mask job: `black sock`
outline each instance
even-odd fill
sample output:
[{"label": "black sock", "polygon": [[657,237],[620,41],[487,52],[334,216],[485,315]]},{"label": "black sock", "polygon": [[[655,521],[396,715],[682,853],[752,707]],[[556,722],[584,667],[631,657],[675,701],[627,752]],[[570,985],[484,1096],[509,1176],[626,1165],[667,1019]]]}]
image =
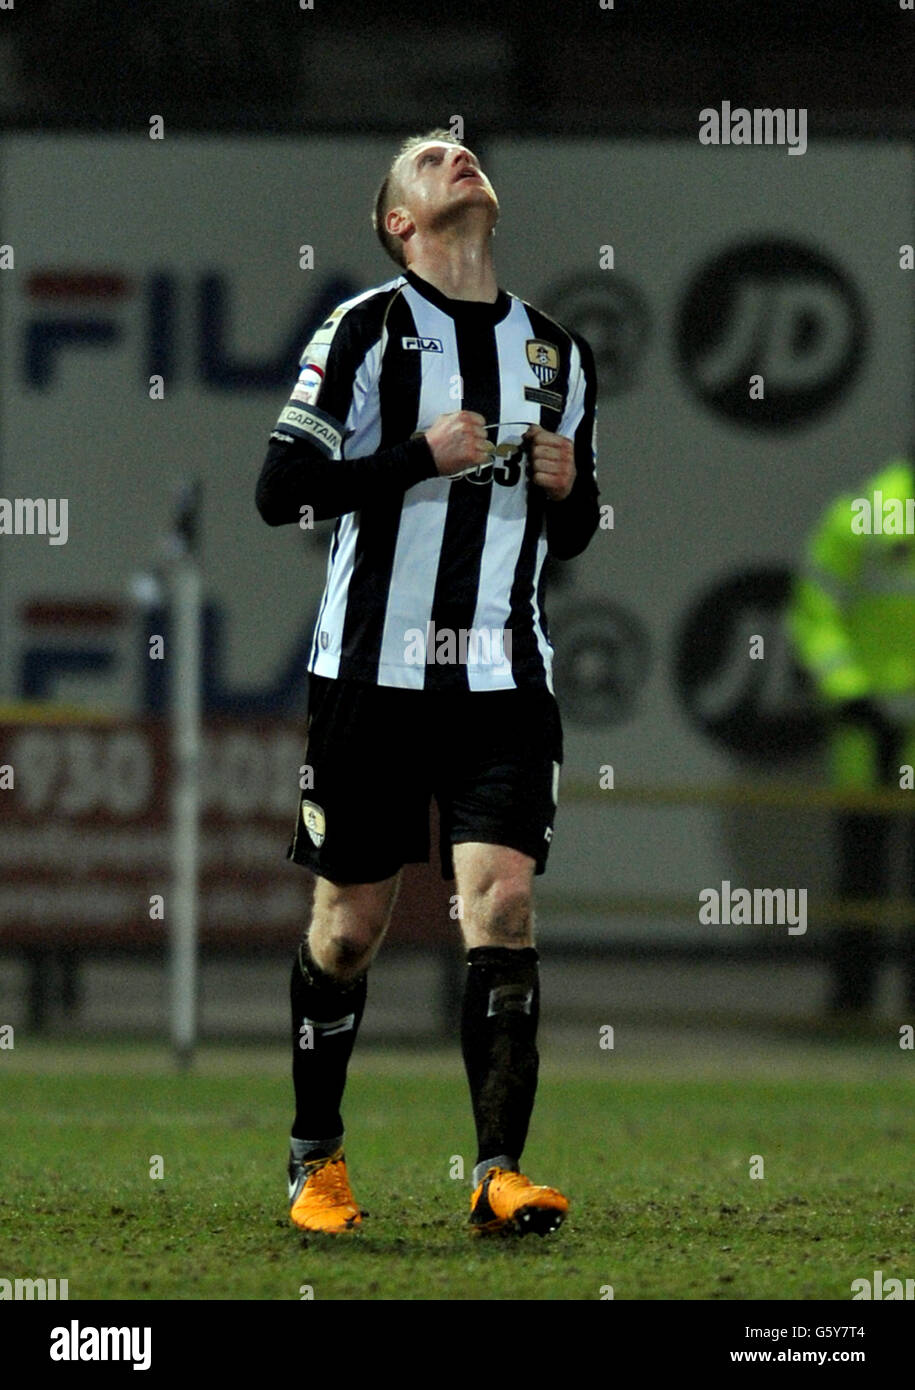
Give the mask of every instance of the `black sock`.
[{"label": "black sock", "polygon": [[340,1109],[348,1064],[365,1006],[367,983],[366,974],[347,984],[340,983],[319,969],[311,955],[307,943],[303,941],[294,961],[291,982],[293,1077],[297,1112],[291,1133],[295,1139],[313,1139],[343,1135],[343,1125]]},{"label": "black sock", "polygon": [[467,952],[468,972],[464,995],[461,1030],[462,1050],[470,1088],[478,1143],[477,1164],[502,1154],[519,1162],[527,1134],[536,1091],[539,1060],[536,1037],[539,1014],[539,957],[535,948],[476,947]]}]

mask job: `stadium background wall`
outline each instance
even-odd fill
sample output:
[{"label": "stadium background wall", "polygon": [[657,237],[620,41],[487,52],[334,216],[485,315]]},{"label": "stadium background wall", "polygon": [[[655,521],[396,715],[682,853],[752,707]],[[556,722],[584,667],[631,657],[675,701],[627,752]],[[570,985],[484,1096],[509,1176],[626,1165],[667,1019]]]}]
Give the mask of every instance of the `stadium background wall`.
[{"label": "stadium background wall", "polygon": [[[548,601],[566,729],[566,780],[596,784],[598,766],[612,765],[617,787],[820,775],[804,704],[781,633],[777,595],[825,501],[907,446],[911,433],[912,277],[899,268],[899,246],[913,242],[911,147],[902,141],[818,140],[798,159],[782,148],[700,149],[694,141],[494,139],[478,147],[503,205],[495,246],[500,284],[583,331],[596,351],[601,382],[598,437],[601,498],[615,513],[582,558],[554,572]],[[15,272],[2,275],[1,495],[69,498],[67,545],[26,537],[0,554],[0,698],[14,702],[38,682],[46,698],[128,718],[148,713],[158,696],[141,655],[144,618],[127,603],[130,578],[153,562],[177,482],[195,472],[204,480],[203,554],[212,619],[207,676],[211,713],[293,718],[302,712],[301,649],[322,584],[328,529],[267,531],[253,508],[253,488],[268,433],[286,397],[300,347],[330,304],[394,274],[369,230],[369,204],[391,142],[359,138],[170,137],[166,142],[92,136],[13,135],[4,145],[2,179],[4,240],[16,246]],[[690,894],[715,883],[817,884],[829,873],[825,842],[808,820],[752,809],[614,808],[612,790],[599,799],[564,806],[551,856],[550,888],[573,900],[607,892]],[[644,915],[634,930],[654,939],[704,940],[710,929]],[[746,641],[753,632],[766,635],[766,657],[746,685]],[[606,916],[578,914],[576,933],[605,934]],[[108,653],[103,662],[54,662],[53,651]],[[765,373],[765,401],[749,404],[749,371]],[[64,626],[46,622],[49,605],[76,604]],[[149,399],[149,375],[164,374],[164,400]],[[687,637],[702,604],[703,645]],[[302,246],[314,246],[314,269],[299,268]],[[107,623],[98,623],[98,602],[112,605]],[[613,269],[600,267],[604,248],[612,247]]]}]

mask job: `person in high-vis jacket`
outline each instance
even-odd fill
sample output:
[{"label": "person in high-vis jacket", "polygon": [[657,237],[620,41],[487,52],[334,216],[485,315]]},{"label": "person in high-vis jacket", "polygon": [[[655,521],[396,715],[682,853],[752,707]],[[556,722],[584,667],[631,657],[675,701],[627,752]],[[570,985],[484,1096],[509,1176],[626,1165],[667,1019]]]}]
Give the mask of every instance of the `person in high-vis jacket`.
[{"label": "person in high-vis jacket", "polygon": [[[829,506],[808,541],[804,564],[793,585],[786,625],[799,662],[808,673],[824,710],[828,713],[828,748],[832,785],[845,790],[906,786],[905,768],[915,766],[915,470],[910,460],[896,459],[865,483],[861,495],[843,494]],[[892,896],[893,817],[884,815],[847,812],[838,817],[838,897],[849,900]],[[833,928],[833,986],[830,1004],[833,1013],[863,1012],[872,1004],[881,960],[881,929],[864,923],[845,922]],[[906,817],[908,859],[906,884],[913,901],[913,922],[905,927],[905,1006],[915,1012],[915,818]]]}]

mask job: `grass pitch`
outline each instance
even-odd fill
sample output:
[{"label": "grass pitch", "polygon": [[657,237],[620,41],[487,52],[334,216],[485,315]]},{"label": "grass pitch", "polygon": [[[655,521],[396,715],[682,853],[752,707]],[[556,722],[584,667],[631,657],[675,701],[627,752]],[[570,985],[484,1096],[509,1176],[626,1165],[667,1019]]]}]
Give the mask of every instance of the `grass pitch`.
[{"label": "grass pitch", "polygon": [[[474,1149],[468,1096],[458,1056],[356,1054],[345,1104],[348,1166],[355,1196],[371,1212],[360,1231],[344,1238],[305,1237],[288,1225],[284,1170],[292,1102],[285,1055],[277,1050],[259,1068],[225,1061],[222,1074],[170,1074],[139,1059],[135,1069],[93,1061],[92,1049],[61,1049],[45,1069],[17,1070],[15,1053],[4,1058],[0,1098],[0,1276],[68,1278],[70,1299],[298,1299],[309,1285],[315,1299],[599,1300],[610,1284],[616,1300],[848,1299],[853,1278],[915,1274],[911,1163],[915,1134],[908,1052],[879,1076],[691,1079],[544,1067],[524,1168],[533,1179],[557,1185],[571,1197],[572,1211],[558,1234],[513,1240],[472,1238],[466,1227]],[[764,1177],[750,1177],[753,1155],[763,1158]],[[456,1158],[462,1158],[467,1179],[455,1180]],[[159,1157],[165,1177],[150,1178]]]}]

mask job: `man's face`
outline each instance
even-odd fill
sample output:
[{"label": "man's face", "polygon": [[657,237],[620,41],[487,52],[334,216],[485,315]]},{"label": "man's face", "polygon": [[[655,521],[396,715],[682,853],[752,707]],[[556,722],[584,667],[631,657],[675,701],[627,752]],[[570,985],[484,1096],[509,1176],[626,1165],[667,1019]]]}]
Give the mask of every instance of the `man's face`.
[{"label": "man's face", "polygon": [[482,171],[475,155],[463,146],[439,141],[430,141],[401,157],[394,169],[399,191],[394,207],[407,212],[410,220],[417,228],[428,229],[449,220],[458,211],[468,206],[487,207],[491,213],[491,225],[495,225],[499,214],[498,200],[490,182]]}]

